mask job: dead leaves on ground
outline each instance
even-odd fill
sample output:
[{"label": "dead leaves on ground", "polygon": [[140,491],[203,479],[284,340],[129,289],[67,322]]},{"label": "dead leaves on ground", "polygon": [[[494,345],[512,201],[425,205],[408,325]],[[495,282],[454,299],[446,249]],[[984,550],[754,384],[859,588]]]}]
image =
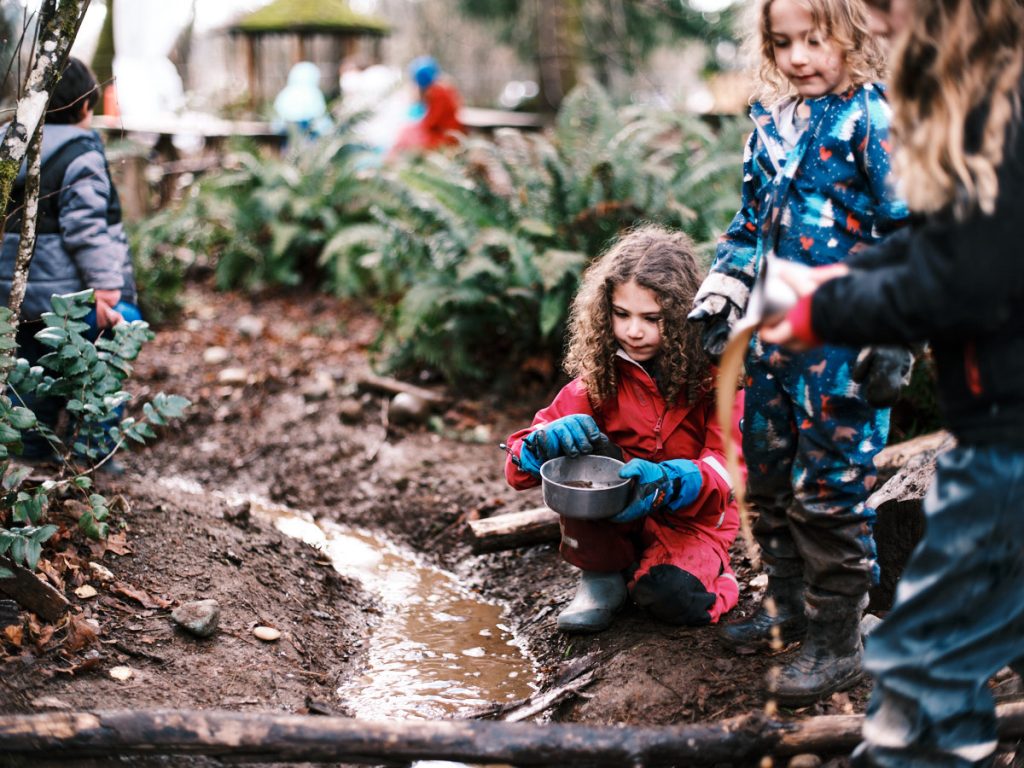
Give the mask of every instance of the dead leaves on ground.
[{"label": "dead leaves on ground", "polygon": [[[71,599],[72,607],[64,617],[55,623],[48,623],[26,610],[19,611],[16,622],[0,630],[0,665],[18,658],[27,663],[37,664],[46,655],[53,661],[43,673],[76,675],[95,668],[105,656],[100,650],[102,627],[99,617],[112,612],[116,615],[133,614],[167,609],[173,605],[173,601],[132,584],[118,580],[112,570],[100,562],[107,554],[124,555],[132,552],[125,529],[112,533],[106,540],[83,542],[72,526],[66,526],[48,543],[46,557],[41,558],[36,569],[37,576]],[[75,519],[74,501],[66,499],[65,510],[70,519]]]}]

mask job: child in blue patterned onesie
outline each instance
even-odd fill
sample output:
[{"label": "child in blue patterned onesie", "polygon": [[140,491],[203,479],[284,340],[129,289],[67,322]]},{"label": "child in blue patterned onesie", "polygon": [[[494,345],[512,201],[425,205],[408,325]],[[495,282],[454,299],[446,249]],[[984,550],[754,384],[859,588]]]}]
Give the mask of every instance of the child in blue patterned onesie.
[{"label": "child in blue patterned onesie", "polygon": [[[862,677],[859,621],[877,572],[872,531],[875,512],[864,504],[876,478],[872,460],[888,439],[889,411],[873,407],[853,375],[858,351],[829,346],[798,354],[754,338],[748,356],[742,451],[748,466],[748,499],[756,517],[754,528],[769,578],[765,599],[753,616],[722,627],[722,638],[736,648],[767,644],[776,633],[785,641],[804,638],[800,651],[768,684],[781,704],[801,706],[853,685]],[[690,319],[703,325],[704,348],[713,358],[720,355],[732,324],[741,316],[765,255],[813,266],[834,264],[904,224],[908,210],[891,190],[888,134],[890,110],[878,81],[883,73],[883,54],[869,32],[862,0],[759,0],[757,40],[761,56],[762,100],[751,108],[755,128],[744,152],[742,206],[719,244],[714,264],[696,297]],[[887,360],[878,353],[879,372]]]}]

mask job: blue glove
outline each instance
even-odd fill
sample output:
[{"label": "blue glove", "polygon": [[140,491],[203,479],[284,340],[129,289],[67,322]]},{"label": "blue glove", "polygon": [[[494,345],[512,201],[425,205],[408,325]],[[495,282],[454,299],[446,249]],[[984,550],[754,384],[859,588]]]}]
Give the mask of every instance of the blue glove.
[{"label": "blue glove", "polygon": [[619,477],[637,479],[632,502],[621,512],[611,518],[611,522],[620,523],[633,521],[663,507],[674,511],[691,504],[698,496],[702,486],[702,474],[694,461],[679,459],[656,463],[640,459],[631,459],[619,472]]},{"label": "blue glove", "polygon": [[591,415],[576,414],[557,419],[535,430],[524,438],[521,447],[519,461],[520,468],[533,475],[539,475],[540,467],[545,461],[562,456],[576,456],[594,453],[596,449],[609,445],[609,440],[600,430]]}]

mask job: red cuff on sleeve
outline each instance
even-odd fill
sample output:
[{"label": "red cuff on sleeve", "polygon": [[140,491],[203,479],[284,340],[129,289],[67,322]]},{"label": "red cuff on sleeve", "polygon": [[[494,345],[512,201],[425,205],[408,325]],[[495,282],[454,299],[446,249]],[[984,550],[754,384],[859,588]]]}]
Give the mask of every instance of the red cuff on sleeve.
[{"label": "red cuff on sleeve", "polygon": [[787,319],[791,325],[794,339],[811,346],[819,346],[824,342],[814,331],[812,324],[811,308],[813,294],[808,294],[800,299],[787,314]]}]

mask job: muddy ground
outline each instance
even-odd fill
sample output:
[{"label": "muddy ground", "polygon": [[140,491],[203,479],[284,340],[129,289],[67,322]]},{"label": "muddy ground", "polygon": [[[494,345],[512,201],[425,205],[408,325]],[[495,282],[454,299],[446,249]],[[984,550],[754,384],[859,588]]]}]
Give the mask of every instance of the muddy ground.
[{"label": "muddy ground", "polygon": [[[537,662],[541,687],[553,686],[573,663],[595,668],[594,682],[541,717],[591,723],[661,724],[709,721],[764,708],[762,682],[766,669],[780,658],[735,655],[718,646],[713,628],[685,629],[657,624],[632,607],[619,616],[612,629],[593,637],[563,637],[553,626],[558,607],[570,598],[575,577],[551,544],[476,557],[466,541],[466,519],[540,506],[539,490],[516,494],[504,482],[498,442],[550,399],[553,389],[543,387],[503,402],[488,396],[454,401],[433,426],[391,424],[387,418],[388,394],[357,387],[376,328],[370,313],[327,297],[290,294],[255,298],[220,294],[195,286],[189,289],[184,316],[142,351],[133,390],[142,399],[160,390],[185,395],[195,402],[185,423],[149,448],[125,455],[126,476],[99,481],[108,495],[124,497],[124,510],[116,516],[116,536],[104,547],[70,535],[43,554],[52,578],[71,600],[73,621],[50,627],[29,624],[19,643],[5,642],[0,681],[3,712],[157,707],[349,714],[336,691],[361,673],[380,613],[374,597],[333,568],[324,554],[283,534],[238,498],[250,493],[321,518],[381,532],[455,574],[470,588],[509,605],[508,620]],[[175,628],[168,615],[181,602],[214,597],[222,609],[219,632],[202,641]],[[868,687],[863,686],[785,717],[863,712]],[[749,610],[758,597],[756,574],[738,557],[743,594],[735,616]],[[251,633],[259,624],[281,630],[281,640],[266,644]],[[109,674],[115,666],[131,667],[131,678],[118,681]],[[103,581],[87,563],[99,562],[113,574]],[[74,589],[88,582],[98,595],[81,599]],[[213,346],[227,350],[220,360],[206,351]]]}]

